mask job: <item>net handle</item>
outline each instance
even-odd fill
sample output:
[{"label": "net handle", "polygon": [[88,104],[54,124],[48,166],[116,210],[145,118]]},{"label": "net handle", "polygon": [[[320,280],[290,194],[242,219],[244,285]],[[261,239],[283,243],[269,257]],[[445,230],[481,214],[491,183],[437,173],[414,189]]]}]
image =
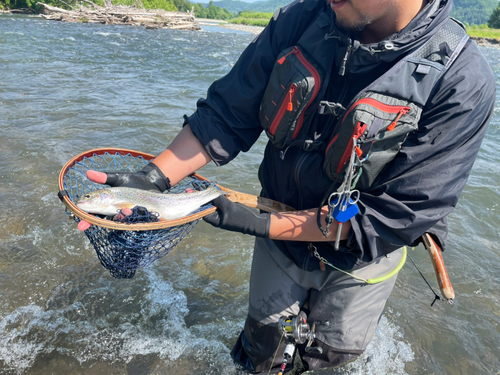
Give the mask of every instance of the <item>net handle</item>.
[{"label": "net handle", "polygon": [[[201,218],[214,212],[216,208],[212,207],[179,219],[171,220],[161,220],[157,222],[147,223],[128,224],[102,219],[91,214],[85,212],[80,209],[70,200],[69,196],[63,193],[59,195],[62,202],[71,213],[81,219],[98,226],[110,229],[119,230],[130,230],[139,231],[163,229],[188,223]],[[275,212],[294,211],[293,208],[282,203],[266,198],[236,191],[229,189],[217,184],[220,189],[227,193],[227,198],[234,202],[241,203],[248,207],[257,209],[272,213]],[[113,154],[118,153],[122,155],[131,155],[135,157],[141,157],[148,161],[155,159],[154,155],[132,150],[117,148],[100,148],[89,150],[75,156],[66,163],[61,170],[58,183],[60,193],[64,191],[64,177],[70,168],[76,163],[83,160],[86,157],[91,157],[96,154],[101,155],[107,153]],[[202,176],[197,174],[190,175],[201,181],[209,181]]]}]

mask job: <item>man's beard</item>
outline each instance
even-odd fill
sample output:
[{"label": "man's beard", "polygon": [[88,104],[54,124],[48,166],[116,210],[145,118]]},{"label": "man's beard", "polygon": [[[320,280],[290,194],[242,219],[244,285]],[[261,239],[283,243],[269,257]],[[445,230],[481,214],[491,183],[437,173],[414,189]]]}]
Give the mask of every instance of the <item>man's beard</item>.
[{"label": "man's beard", "polygon": [[361,14],[361,19],[357,22],[348,22],[350,21],[336,19],[335,23],[338,28],[348,33],[352,33],[357,34],[363,31],[364,28],[372,23],[368,15]]}]

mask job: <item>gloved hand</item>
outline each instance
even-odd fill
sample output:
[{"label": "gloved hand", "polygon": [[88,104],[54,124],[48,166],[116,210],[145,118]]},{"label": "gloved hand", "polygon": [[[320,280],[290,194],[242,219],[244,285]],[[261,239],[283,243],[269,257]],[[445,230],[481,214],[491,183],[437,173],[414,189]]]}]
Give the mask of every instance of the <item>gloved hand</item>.
[{"label": "gloved hand", "polygon": [[203,220],[212,225],[219,228],[265,238],[269,238],[270,214],[268,213],[258,213],[242,204],[233,202],[224,196],[220,196],[212,202],[217,209],[215,212],[204,217]]},{"label": "gloved hand", "polygon": [[[87,171],[87,176],[91,181],[102,184],[106,184],[115,187],[128,187],[146,190],[155,190],[159,192],[163,192],[171,188],[170,181],[154,163],[151,162],[138,172],[118,172],[108,173],[95,171],[91,170]],[[81,232],[86,230],[92,225],[84,220],[83,220],[78,223],[78,228]],[[126,210],[123,214],[129,214]]]},{"label": "gloved hand", "polygon": [[98,183],[105,184],[115,187],[128,187],[146,190],[155,190],[161,192],[163,192],[171,187],[169,178],[164,175],[163,172],[153,163],[151,162],[138,172],[118,172],[108,173],[93,171],[91,170],[87,171],[87,177],[91,180]]}]

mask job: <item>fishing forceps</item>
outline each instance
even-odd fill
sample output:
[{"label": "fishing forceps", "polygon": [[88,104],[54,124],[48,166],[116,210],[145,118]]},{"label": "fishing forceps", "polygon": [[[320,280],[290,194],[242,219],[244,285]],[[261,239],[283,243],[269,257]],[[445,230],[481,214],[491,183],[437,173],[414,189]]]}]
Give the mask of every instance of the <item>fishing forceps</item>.
[{"label": "fishing forceps", "polygon": [[359,190],[354,189],[352,190],[347,190],[340,192],[335,192],[331,194],[328,203],[331,208],[334,209],[338,207],[341,211],[345,211],[348,204],[350,205],[357,204],[360,198],[360,194]]},{"label": "fishing forceps", "polygon": [[[338,225],[335,243],[335,250],[339,250],[341,231],[343,223],[359,212],[357,206],[360,196],[360,191],[352,188],[352,184],[354,177],[356,150],[356,139],[353,137],[353,145],[349,163],[346,170],[344,179],[338,190],[330,195],[328,200],[329,212],[337,221]],[[351,208],[347,214],[348,207],[353,207]]]}]

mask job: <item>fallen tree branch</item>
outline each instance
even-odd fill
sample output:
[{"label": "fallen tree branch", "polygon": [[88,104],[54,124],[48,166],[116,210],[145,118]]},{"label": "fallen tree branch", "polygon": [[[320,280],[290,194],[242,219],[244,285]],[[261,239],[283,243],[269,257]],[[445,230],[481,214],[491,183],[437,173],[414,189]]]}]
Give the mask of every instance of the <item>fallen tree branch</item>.
[{"label": "fallen tree branch", "polygon": [[[42,12],[41,16],[49,20],[56,20],[69,22],[114,24],[144,26],[151,29],[164,28],[192,30],[199,30],[200,28],[195,19],[193,12],[188,13],[176,12],[168,12],[164,10],[153,10],[139,9],[135,7],[116,6],[112,5],[111,1],[105,2],[108,5],[102,8],[90,0],[79,0],[82,4],[80,9],[67,10],[39,2],[37,4],[42,7]],[[83,5],[83,3],[91,5],[93,9]]]}]

